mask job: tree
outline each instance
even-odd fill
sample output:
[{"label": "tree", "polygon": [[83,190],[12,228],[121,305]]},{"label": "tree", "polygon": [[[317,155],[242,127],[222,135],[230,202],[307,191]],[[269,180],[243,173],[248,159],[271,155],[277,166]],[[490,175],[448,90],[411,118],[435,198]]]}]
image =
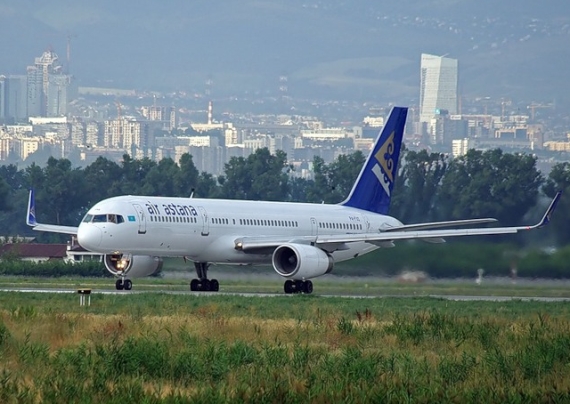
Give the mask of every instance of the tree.
[{"label": "tree", "polygon": [[84,169],[84,174],[88,197],[88,205],[92,205],[97,202],[103,199],[121,194],[121,187],[122,169],[117,163],[104,157],[100,156],[91,164]]},{"label": "tree", "polygon": [[313,160],[314,181],[308,184],[307,197],[307,201],[317,203],[323,202],[328,203],[338,203],[347,198],[358,175],[365,161],[364,155],[359,151],[351,154],[341,155],[330,164],[328,166],[321,157],[315,156]]},{"label": "tree", "polygon": [[311,185],[312,180],[308,180],[304,178],[295,177],[290,179],[289,186],[290,192],[287,200],[293,202],[307,202],[307,190]]},{"label": "tree", "polygon": [[340,202],[348,197],[366,159],[361,151],[357,151],[350,154],[340,154],[328,167],[328,179],[330,188],[334,196],[333,197],[335,201]]},{"label": "tree", "polygon": [[181,157],[179,163],[180,168],[174,182],[175,190],[177,196],[187,196],[191,195],[193,189],[195,190],[198,186],[198,181],[199,173],[193,161],[193,156],[185,152]]},{"label": "tree", "polygon": [[541,175],[536,167],[536,158],[530,155],[522,154],[505,154],[499,149],[485,151],[469,150],[466,155],[451,161],[443,178],[440,193],[438,199],[439,213],[441,217],[457,219],[465,218],[492,217],[497,218],[503,225],[517,225],[532,207],[536,204],[539,190],[542,180]]},{"label": "tree", "polygon": [[197,197],[208,198],[218,198],[223,195],[221,195],[221,190],[217,183],[212,174],[205,172],[201,172],[199,176],[198,175],[197,185],[195,188],[194,192]]},{"label": "tree", "polygon": [[222,193],[224,197],[232,199],[266,200],[281,201],[286,200],[289,192],[288,175],[287,170],[288,170],[286,154],[282,151],[277,151],[275,155],[271,155],[267,148],[257,150],[252,154],[246,158],[240,157],[232,157],[229,162],[225,164],[225,174],[222,187]]},{"label": "tree", "polygon": [[45,181],[44,186],[36,194],[38,202],[56,224],[60,224],[64,223],[73,225],[77,225],[77,223],[83,213],[88,197],[86,191],[85,180],[80,168],[72,169],[71,162],[67,159],[57,159],[50,157],[44,170],[45,174]]},{"label": "tree", "polygon": [[25,186],[24,171],[18,169],[17,165],[13,164],[5,165],[0,166],[0,177],[4,179],[12,190],[16,190],[21,188]]},{"label": "tree", "polygon": [[443,154],[437,153],[429,153],[425,150],[417,152],[413,151],[406,151],[403,155],[403,161],[400,167],[394,190],[392,214],[404,222],[409,223],[430,220],[435,220],[435,210],[440,184],[446,172],[448,163],[446,158]]},{"label": "tree", "polygon": [[555,214],[555,218],[549,226],[552,226],[556,239],[559,245],[564,245],[570,243],[570,231],[567,230],[570,228],[570,195],[568,195],[570,191],[570,163],[565,162],[554,165],[547,178],[543,187],[543,191],[546,196],[553,198],[558,191],[562,191],[563,195],[559,202]]},{"label": "tree", "polygon": [[0,177],[0,211],[5,211],[11,209],[10,197],[10,193],[11,189],[5,179]]},{"label": "tree", "polygon": [[307,183],[308,187],[306,193],[306,202],[316,203],[327,202],[335,197],[331,197],[331,191],[327,174],[328,172],[328,168],[324,160],[318,156],[314,156],[312,164],[314,176],[314,180]]},{"label": "tree", "polygon": [[144,179],[144,183],[140,192],[144,195],[159,196],[175,196],[175,183],[179,175],[180,170],[178,166],[171,158],[163,158],[159,163],[151,168]]},{"label": "tree", "polygon": [[121,186],[121,194],[129,195],[137,195],[141,194],[141,189],[146,177],[149,172],[157,163],[146,157],[140,160],[133,160],[128,154],[124,154],[122,163],[121,164],[122,171]]}]

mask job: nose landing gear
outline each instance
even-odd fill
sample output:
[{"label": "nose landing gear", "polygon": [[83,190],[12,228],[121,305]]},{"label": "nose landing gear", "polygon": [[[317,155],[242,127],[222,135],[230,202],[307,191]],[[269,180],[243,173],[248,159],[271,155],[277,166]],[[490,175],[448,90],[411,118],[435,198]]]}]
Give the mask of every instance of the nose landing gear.
[{"label": "nose landing gear", "polygon": [[126,279],[122,278],[123,279],[118,279],[115,284],[116,290],[131,290],[132,288],[132,282],[130,279]]}]

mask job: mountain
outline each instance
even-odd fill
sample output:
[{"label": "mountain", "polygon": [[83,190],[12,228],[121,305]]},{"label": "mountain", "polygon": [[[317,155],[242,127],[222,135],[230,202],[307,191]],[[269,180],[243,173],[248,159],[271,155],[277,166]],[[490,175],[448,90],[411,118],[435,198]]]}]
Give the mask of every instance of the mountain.
[{"label": "mountain", "polygon": [[247,93],[278,94],[279,76],[287,76],[289,93],[296,96],[337,97],[359,100],[374,98],[408,103],[417,101],[419,90],[419,66],[421,53],[446,54],[459,60],[461,94],[468,96],[509,97],[540,101],[568,99],[570,87],[566,72],[570,63],[570,4],[565,0],[550,0],[546,3],[505,0],[499,2],[488,0],[412,0],[401,2],[378,0],[245,0],[238,2],[230,0],[171,0],[159,3],[147,0],[54,0],[47,2],[40,0],[0,0],[0,74],[20,74],[47,48],[51,46],[65,64],[68,39],[71,46],[70,70],[81,85],[161,90],[203,91],[207,80],[213,80],[213,90],[217,95]]}]

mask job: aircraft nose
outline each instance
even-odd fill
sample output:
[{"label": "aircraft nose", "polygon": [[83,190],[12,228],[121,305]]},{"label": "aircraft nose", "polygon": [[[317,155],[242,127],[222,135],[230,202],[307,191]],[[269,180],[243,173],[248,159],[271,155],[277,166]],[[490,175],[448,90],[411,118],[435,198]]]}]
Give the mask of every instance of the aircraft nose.
[{"label": "aircraft nose", "polygon": [[102,231],[98,227],[91,224],[81,224],[78,229],[77,239],[80,245],[84,248],[90,251],[96,251],[99,246],[100,246],[102,238]]}]

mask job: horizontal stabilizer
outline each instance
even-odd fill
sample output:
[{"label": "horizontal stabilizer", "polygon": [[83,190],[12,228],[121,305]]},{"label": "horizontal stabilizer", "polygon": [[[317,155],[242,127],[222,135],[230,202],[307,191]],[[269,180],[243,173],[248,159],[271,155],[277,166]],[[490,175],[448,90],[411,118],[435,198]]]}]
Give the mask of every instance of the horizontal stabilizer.
[{"label": "horizontal stabilizer", "polygon": [[36,217],[35,201],[34,190],[30,188],[29,196],[27,213],[26,218],[26,224],[34,229],[32,230],[47,232],[76,235],[79,227],[57,225],[41,224],[37,222]]}]

